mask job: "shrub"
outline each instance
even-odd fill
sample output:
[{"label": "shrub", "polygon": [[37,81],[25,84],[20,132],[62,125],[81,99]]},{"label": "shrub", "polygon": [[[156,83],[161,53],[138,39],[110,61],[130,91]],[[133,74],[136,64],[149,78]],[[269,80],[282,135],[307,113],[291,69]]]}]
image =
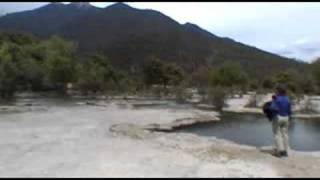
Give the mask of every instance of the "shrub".
[{"label": "shrub", "polygon": [[222,111],[223,108],[226,104],[226,100],[228,96],[228,92],[229,92],[227,88],[226,87],[216,86],[218,87],[209,88],[208,91],[208,100],[210,104],[214,105],[215,109],[218,111]]},{"label": "shrub", "polygon": [[13,57],[13,53],[9,53],[14,50],[13,49],[11,44],[5,44],[0,47],[0,98],[5,98],[3,99],[11,98],[16,90],[17,90],[17,85],[16,85],[18,78],[19,74],[19,70],[17,67],[17,63]]},{"label": "shrub", "polygon": [[161,85],[165,88],[169,85],[177,86],[183,79],[183,73],[182,69],[178,66],[174,64],[162,62],[164,61],[157,59],[154,58],[149,61],[145,62],[145,63],[143,67],[143,71],[144,83],[148,86],[157,85]]},{"label": "shrub", "polygon": [[173,86],[172,92],[174,95],[177,102],[182,103],[187,101],[185,100],[192,98],[192,93],[190,91],[189,92],[185,83],[182,83],[181,85],[174,87]]},{"label": "shrub", "polygon": [[248,76],[247,75],[240,65],[235,63],[229,63],[222,65],[220,68],[215,71],[211,72],[210,77],[211,84],[215,86],[234,87],[239,87],[247,85],[248,80]]},{"label": "shrub", "polygon": [[78,85],[81,91],[85,93],[86,94],[89,92],[101,92],[110,89],[116,85],[116,77],[115,72],[113,68],[110,64],[107,58],[102,55],[98,54],[94,54],[96,55],[91,56],[87,62],[78,66]]}]

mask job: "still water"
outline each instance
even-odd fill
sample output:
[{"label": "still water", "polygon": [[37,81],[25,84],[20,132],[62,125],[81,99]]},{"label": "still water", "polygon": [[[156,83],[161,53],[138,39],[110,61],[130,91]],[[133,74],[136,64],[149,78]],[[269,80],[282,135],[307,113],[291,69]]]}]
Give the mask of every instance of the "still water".
[{"label": "still water", "polygon": [[[176,131],[177,132],[184,132],[195,133],[202,136],[214,136],[220,138],[229,140],[237,143],[256,146],[257,147],[265,146],[269,146],[273,145],[272,126],[270,122],[262,115],[244,114],[225,113],[221,116],[223,120],[219,122],[207,123],[183,128]],[[295,150],[302,151],[320,151],[320,119],[313,120],[309,120],[293,119],[290,125],[289,133],[290,141],[290,147]]]}]

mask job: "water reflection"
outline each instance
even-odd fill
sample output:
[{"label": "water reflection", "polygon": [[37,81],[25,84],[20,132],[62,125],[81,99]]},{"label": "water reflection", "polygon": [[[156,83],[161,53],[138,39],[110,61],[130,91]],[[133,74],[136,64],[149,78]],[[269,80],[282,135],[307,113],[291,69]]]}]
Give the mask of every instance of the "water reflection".
[{"label": "water reflection", "polygon": [[[179,132],[190,132],[198,134],[204,136],[213,136],[230,140],[238,143],[243,144],[251,145],[260,147],[263,146],[269,146],[273,144],[272,125],[264,116],[260,115],[246,114],[242,114],[226,113],[222,115],[222,121],[217,123],[212,123],[202,124],[177,130]],[[289,128],[290,144],[291,148],[295,150],[306,151],[320,151],[320,145],[319,141],[320,137],[320,120],[306,120],[294,119],[291,123]]]}]

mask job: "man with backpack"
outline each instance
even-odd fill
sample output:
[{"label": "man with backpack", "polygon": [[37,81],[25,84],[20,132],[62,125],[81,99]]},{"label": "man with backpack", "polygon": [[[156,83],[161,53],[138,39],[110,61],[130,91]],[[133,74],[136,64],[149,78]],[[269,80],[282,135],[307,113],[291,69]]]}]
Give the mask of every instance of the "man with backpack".
[{"label": "man with backpack", "polygon": [[291,119],[292,112],[291,111],[291,104],[289,99],[287,95],[286,94],[286,89],[284,85],[278,85],[276,89],[277,92],[272,101],[265,104],[263,108],[264,113],[266,114],[270,122],[271,120],[272,122],[272,126],[274,138],[275,139],[276,155],[279,157],[287,157],[288,155],[289,143],[288,130]]}]

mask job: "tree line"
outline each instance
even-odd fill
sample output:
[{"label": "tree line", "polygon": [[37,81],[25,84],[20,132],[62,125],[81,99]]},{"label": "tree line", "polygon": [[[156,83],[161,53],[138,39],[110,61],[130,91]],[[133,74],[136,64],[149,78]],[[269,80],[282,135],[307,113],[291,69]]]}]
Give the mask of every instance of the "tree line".
[{"label": "tree line", "polygon": [[143,68],[140,72],[133,75],[126,71],[115,68],[112,64],[108,57],[100,53],[88,54],[83,57],[78,57],[77,44],[63,39],[57,36],[44,40],[40,40],[28,34],[18,33],[10,33],[2,32],[0,35],[0,98],[9,98],[13,96],[16,91],[56,91],[65,94],[68,83],[72,83],[76,88],[84,94],[102,92],[112,92],[137,91],[142,88],[146,88],[156,84],[161,84],[165,88],[170,85],[179,83],[183,76],[181,68],[174,64],[169,63],[165,63],[158,59],[154,58],[144,64]]},{"label": "tree line", "polygon": [[320,85],[320,59],[306,66],[306,70],[302,72],[294,68],[286,69],[277,73],[263,74],[259,74],[259,69],[252,69],[258,76],[249,75],[243,66],[235,60],[226,62],[216,66],[202,66],[191,72],[185,70],[181,65],[169,62],[154,56],[150,56],[137,71],[124,70],[115,67],[107,55],[99,53],[89,54],[79,56],[78,48],[76,43],[54,36],[48,39],[38,39],[29,34],[8,32],[0,32],[0,98],[9,98],[13,96],[16,91],[54,91],[65,93],[68,83],[72,83],[76,89],[84,94],[95,93],[122,93],[126,92],[135,93],[156,87],[160,88],[164,93],[170,93],[175,90],[176,95],[189,87],[197,88],[200,94],[209,99],[213,100],[231,94],[237,93],[242,94],[250,90],[261,90],[268,91],[272,90],[277,83],[286,83],[292,93],[303,94],[318,93]]}]

